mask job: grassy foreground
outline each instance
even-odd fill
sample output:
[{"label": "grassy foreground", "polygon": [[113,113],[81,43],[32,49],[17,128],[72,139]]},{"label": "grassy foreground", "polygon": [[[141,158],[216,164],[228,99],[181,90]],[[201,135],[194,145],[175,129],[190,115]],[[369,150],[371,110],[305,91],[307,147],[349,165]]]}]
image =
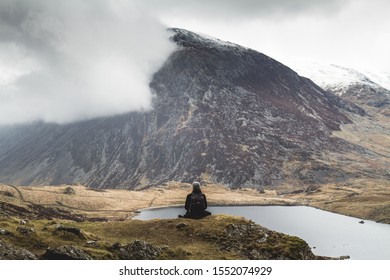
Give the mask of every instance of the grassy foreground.
[{"label": "grassy foreground", "polygon": [[[271,231],[243,218],[224,215],[214,215],[200,220],[178,219],[168,219],[144,221],[134,220],[102,222],[91,221],[79,222],[67,220],[36,220],[22,221],[16,218],[0,218],[0,227],[4,234],[0,238],[0,244],[10,244],[16,248],[22,248],[29,251],[39,259],[316,259],[306,242],[299,238]],[[20,257],[2,254],[0,245],[0,259],[17,259]]]},{"label": "grassy foreground", "polygon": [[[139,191],[117,190],[95,190],[80,186],[17,187],[8,185],[0,185],[0,259],[319,259],[311,251],[306,242],[299,238],[271,231],[242,218],[223,215],[214,215],[201,220],[175,219],[167,219],[144,221],[132,220],[138,209],[183,204],[185,196],[191,189],[190,185],[176,182],[172,182],[165,185]],[[207,196],[210,205],[306,205],[357,217],[366,218],[386,223],[390,223],[390,202],[389,181],[358,181],[290,189],[257,191],[252,189],[231,190],[219,185],[208,184],[202,188]]]}]

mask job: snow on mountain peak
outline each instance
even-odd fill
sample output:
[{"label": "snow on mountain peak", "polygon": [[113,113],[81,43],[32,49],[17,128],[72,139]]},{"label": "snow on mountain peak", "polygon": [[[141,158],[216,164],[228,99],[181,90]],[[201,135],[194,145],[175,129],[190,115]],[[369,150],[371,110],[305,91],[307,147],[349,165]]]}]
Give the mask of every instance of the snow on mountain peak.
[{"label": "snow on mountain peak", "polygon": [[333,64],[328,65],[311,62],[306,62],[304,63],[294,63],[292,67],[299,75],[307,77],[325,89],[329,89],[335,92],[343,93],[348,87],[357,84],[363,84],[375,88],[384,88],[390,90],[390,73],[374,73],[366,71],[358,71],[354,69],[340,66]]},{"label": "snow on mountain peak", "polygon": [[223,49],[231,51],[245,51],[249,49],[240,45],[226,41],[221,40],[212,36],[201,33],[194,33],[194,32],[179,28],[169,28],[173,32],[173,36],[176,38],[175,41],[180,44],[185,42],[186,45],[190,45],[194,43],[198,45],[202,45],[206,47],[211,48]]}]

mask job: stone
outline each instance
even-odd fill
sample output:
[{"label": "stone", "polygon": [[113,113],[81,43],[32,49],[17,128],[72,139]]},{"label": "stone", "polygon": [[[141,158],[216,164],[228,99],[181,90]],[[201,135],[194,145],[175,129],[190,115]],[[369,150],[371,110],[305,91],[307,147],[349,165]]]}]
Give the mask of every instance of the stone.
[{"label": "stone", "polygon": [[5,229],[0,229],[0,235],[12,235],[12,233]]},{"label": "stone", "polygon": [[97,241],[93,240],[89,241],[88,241],[85,243],[89,246],[93,247],[97,247],[98,244]]},{"label": "stone", "polygon": [[69,195],[75,195],[76,193],[76,192],[73,188],[69,187],[67,187],[65,188],[63,193]]},{"label": "stone", "polygon": [[42,259],[51,260],[91,260],[93,259],[90,254],[89,254],[85,251],[82,249],[75,246],[69,245],[65,245],[52,249],[54,248],[47,248],[45,254],[41,257]]},{"label": "stone", "polygon": [[0,260],[36,260],[37,258],[34,254],[27,250],[22,248],[18,248],[12,245],[0,240]]},{"label": "stone", "polygon": [[16,230],[23,235],[30,235],[36,232],[35,231],[33,228],[25,226],[18,226]]},{"label": "stone", "polygon": [[118,252],[119,258],[123,260],[153,260],[158,259],[162,252],[161,248],[159,248],[148,243],[144,241],[139,240],[135,240],[135,241],[131,243],[120,248]]},{"label": "stone", "polygon": [[186,228],[188,228],[189,225],[186,223],[178,223],[176,226],[177,229],[182,230]]},{"label": "stone", "polygon": [[56,227],[56,231],[59,232],[64,231],[62,232],[67,232],[75,235],[81,238],[85,238],[81,231],[81,229],[76,227],[67,226],[61,225],[57,225]]}]

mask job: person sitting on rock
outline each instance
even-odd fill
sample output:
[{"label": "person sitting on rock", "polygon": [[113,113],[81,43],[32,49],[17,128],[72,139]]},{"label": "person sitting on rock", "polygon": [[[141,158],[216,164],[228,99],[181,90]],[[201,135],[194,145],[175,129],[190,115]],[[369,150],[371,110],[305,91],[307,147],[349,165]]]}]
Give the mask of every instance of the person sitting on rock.
[{"label": "person sitting on rock", "polygon": [[188,218],[199,219],[209,215],[211,215],[212,214],[204,209],[207,209],[207,201],[206,197],[202,192],[200,188],[200,183],[198,182],[194,182],[192,186],[193,186],[193,188],[192,193],[188,194],[186,198],[185,206],[185,210],[187,210],[186,214],[184,216],[180,216],[178,217]]}]

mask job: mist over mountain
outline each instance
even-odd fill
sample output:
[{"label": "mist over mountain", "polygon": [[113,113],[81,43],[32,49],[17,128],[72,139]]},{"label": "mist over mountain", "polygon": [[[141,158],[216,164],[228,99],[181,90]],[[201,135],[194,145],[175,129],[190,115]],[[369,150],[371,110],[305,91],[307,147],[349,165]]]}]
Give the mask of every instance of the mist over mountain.
[{"label": "mist over mountain", "polygon": [[285,184],[295,185],[324,183],[346,180],[367,174],[382,178],[390,175],[384,169],[367,167],[359,172],[350,171],[342,160],[328,160],[333,155],[368,153],[367,149],[332,135],[344,125],[352,123],[351,116],[364,116],[365,112],[359,107],[323,89],[308,79],[300,76],[288,67],[263,54],[253,50],[181,29],[171,29],[171,40],[178,46],[150,81],[150,88],[153,94],[152,110],[145,112],[132,112],[110,117],[104,117],[62,125],[40,122],[26,125],[0,127],[0,181],[20,185],[38,185],[70,183],[78,182],[96,188],[139,188],[170,181],[182,181],[203,180],[221,183],[234,188],[245,186],[254,188],[275,187]]},{"label": "mist over mountain", "polygon": [[38,121],[65,123],[135,111],[151,109],[152,95],[149,85],[150,80],[176,46],[170,40],[165,26],[147,13],[143,13],[132,1],[105,0],[83,1],[72,0],[56,2],[43,0],[28,1],[20,0],[1,0],[0,8],[0,124],[17,124]]}]

